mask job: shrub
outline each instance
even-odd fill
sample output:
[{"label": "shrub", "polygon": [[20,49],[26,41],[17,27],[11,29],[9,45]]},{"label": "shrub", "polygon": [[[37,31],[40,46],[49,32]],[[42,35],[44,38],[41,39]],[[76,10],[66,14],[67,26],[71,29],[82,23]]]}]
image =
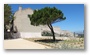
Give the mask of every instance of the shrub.
[{"label": "shrub", "polygon": [[42,34],[42,36],[53,36],[53,34],[52,33],[47,31],[43,31]]}]

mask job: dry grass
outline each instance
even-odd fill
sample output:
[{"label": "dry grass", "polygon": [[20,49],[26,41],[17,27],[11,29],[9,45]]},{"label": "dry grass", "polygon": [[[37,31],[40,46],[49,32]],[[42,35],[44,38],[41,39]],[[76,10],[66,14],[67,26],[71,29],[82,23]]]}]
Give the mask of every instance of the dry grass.
[{"label": "dry grass", "polygon": [[25,38],[26,40],[36,42],[40,44],[42,44],[53,48],[54,49],[84,49],[84,38],[68,38],[70,39],[57,38],[55,42],[54,42],[52,38]]}]

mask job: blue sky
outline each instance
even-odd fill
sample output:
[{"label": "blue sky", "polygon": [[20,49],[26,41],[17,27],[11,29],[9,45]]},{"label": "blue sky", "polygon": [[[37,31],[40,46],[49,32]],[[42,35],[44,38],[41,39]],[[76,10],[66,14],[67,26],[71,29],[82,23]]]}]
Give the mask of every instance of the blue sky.
[{"label": "blue sky", "polygon": [[23,9],[28,8],[30,8],[34,10],[36,9],[40,9],[48,6],[49,7],[55,7],[63,12],[65,17],[66,17],[66,20],[52,24],[54,26],[59,26],[60,28],[60,29],[64,30],[68,30],[72,32],[80,32],[84,30],[84,4],[10,4],[11,8],[12,8],[12,12],[13,12],[17,11],[19,6],[22,6]]}]

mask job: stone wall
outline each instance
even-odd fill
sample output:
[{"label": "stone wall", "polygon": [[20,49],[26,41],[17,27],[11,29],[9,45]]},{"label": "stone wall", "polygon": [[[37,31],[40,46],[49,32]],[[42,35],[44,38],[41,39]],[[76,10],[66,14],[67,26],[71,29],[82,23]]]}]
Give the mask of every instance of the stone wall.
[{"label": "stone wall", "polygon": [[[28,15],[32,15],[33,14],[33,10],[31,8],[23,9],[21,8],[23,7],[19,7],[19,10],[15,12],[14,17],[15,17],[14,24],[14,28],[16,26],[17,29],[20,34],[20,37],[23,38],[36,37],[41,37],[41,34],[44,30],[51,31],[48,27],[47,25],[42,26],[44,25],[36,26],[31,25],[30,18],[29,20]],[[56,33],[60,35],[64,34],[63,35],[73,36],[73,33],[68,31],[64,31],[62,30],[58,27],[53,27],[55,33]]]}]

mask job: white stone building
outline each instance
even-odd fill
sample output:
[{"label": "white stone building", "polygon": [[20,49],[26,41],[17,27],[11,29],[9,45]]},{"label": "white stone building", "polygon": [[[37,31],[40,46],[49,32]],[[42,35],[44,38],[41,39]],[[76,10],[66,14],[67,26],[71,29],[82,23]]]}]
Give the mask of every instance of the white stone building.
[{"label": "white stone building", "polygon": [[[20,33],[20,37],[23,38],[37,37],[42,37],[41,32],[42,34],[42,31],[46,30],[50,31],[50,30],[46,25],[42,26],[43,25],[38,26],[34,26],[30,24],[30,18],[29,20],[28,15],[32,15],[33,14],[33,10],[30,8],[22,9],[22,7],[19,7],[19,10],[15,12],[14,17],[15,17],[14,22],[14,31],[16,26],[18,32]],[[67,32],[65,32],[59,29],[61,28],[57,27],[54,27],[54,32],[58,34],[62,33],[65,34]],[[69,33],[70,35],[70,32]]]}]

